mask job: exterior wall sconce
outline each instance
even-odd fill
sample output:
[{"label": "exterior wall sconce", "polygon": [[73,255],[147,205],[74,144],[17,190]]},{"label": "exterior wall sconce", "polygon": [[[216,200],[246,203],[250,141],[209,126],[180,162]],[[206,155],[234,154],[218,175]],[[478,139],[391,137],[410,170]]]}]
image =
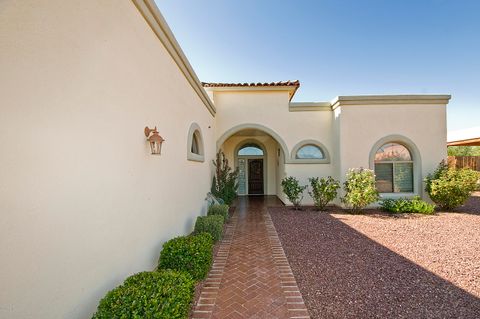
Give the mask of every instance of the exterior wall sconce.
[{"label": "exterior wall sconce", "polygon": [[160,155],[161,153],[161,147],[163,142],[165,141],[159,134],[156,126],[154,129],[150,129],[147,125],[144,130],[145,135],[150,145],[152,155]]}]

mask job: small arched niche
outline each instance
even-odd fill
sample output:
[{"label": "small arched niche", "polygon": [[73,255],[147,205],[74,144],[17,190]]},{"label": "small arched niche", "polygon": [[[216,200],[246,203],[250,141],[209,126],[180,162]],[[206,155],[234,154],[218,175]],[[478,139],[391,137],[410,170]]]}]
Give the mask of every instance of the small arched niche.
[{"label": "small arched niche", "polygon": [[187,159],[191,161],[204,162],[204,145],[203,138],[200,127],[197,123],[192,123],[189,130],[188,134],[187,149]]}]

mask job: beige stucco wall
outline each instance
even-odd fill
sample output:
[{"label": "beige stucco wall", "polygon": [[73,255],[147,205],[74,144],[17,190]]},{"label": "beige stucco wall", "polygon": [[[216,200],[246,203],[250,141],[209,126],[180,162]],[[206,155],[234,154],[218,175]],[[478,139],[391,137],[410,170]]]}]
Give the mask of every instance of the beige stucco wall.
[{"label": "beige stucco wall", "polygon": [[[273,187],[269,185],[269,194],[272,194],[270,190],[275,189],[282,201],[287,202],[281,191],[280,180],[286,176],[295,176],[304,184],[308,184],[308,178],[316,176],[324,177],[335,174],[333,162],[339,160],[334,151],[335,141],[333,131],[333,123],[334,115],[332,111],[311,111],[289,112],[289,96],[287,91],[228,91],[226,92],[214,92],[213,97],[217,111],[216,118],[216,140],[220,140],[225,133],[237,126],[251,124],[253,128],[257,125],[266,127],[276,133],[286,145],[287,164],[285,164],[283,153],[276,174],[276,185]],[[305,140],[317,140],[327,148],[331,158],[331,162],[327,164],[288,164],[292,150],[296,144]],[[306,191],[303,203],[308,204],[313,203]]]},{"label": "beige stucco wall", "polygon": [[[393,135],[405,137],[412,141],[415,145],[406,145],[411,149],[416,146],[421,154],[421,172],[420,181],[433,171],[440,161],[446,157],[446,106],[433,104],[412,104],[408,105],[356,105],[342,106],[341,110],[339,130],[339,145],[341,161],[338,170],[343,182],[345,173],[349,168],[360,167],[372,168],[369,162],[370,153],[375,143],[386,136]],[[428,195],[423,194],[423,187],[419,187],[418,194],[427,199]]]},{"label": "beige stucco wall", "polygon": [[333,144],[331,131],[333,114],[329,111],[309,112],[289,112],[289,97],[287,91],[250,91],[246,92],[214,92],[214,99],[217,110],[216,119],[216,136],[218,140],[226,131],[236,126],[244,124],[259,124],[267,127],[276,132],[283,140],[286,143],[289,153],[299,141],[306,139],[314,139],[319,141],[325,145],[329,151]]},{"label": "beige stucco wall", "polygon": [[[420,156],[414,165],[421,168],[415,175],[415,192],[424,197],[422,181],[446,155],[446,105],[433,102],[426,97],[421,104],[405,101],[399,104],[341,105],[329,111],[318,110],[314,111],[290,111],[288,91],[270,91],[253,88],[249,90],[243,88],[236,90],[213,90],[213,99],[217,108],[216,135],[217,144],[222,142],[226,135],[231,133],[232,128],[241,127],[265,128],[285,146],[287,157],[277,168],[276,177],[276,192],[285,203],[286,200],[281,192],[280,180],[286,176],[294,176],[299,179],[301,184],[306,185],[309,177],[322,177],[331,176],[343,182],[348,169],[360,167],[373,168],[370,162],[370,154],[376,142],[390,135],[404,137],[413,143],[412,148],[416,148]],[[292,162],[292,150],[296,144],[304,140],[315,140],[323,144],[330,155],[330,162],[325,164],[301,164]],[[306,190],[303,204],[313,204]],[[393,194],[389,197],[406,196],[403,194]],[[335,204],[341,204],[338,199]]]},{"label": "beige stucco wall", "polygon": [[[81,1],[39,0],[35,1],[0,1],[0,87],[1,105],[0,128],[0,261],[0,318],[89,318],[103,295],[133,273],[154,268],[163,242],[174,236],[191,232],[195,217],[205,211],[205,197],[211,182],[211,161],[215,151],[214,120],[131,1]],[[205,142],[206,159],[204,163],[186,161],[187,135],[191,122],[200,124]],[[161,156],[151,156],[143,132],[145,125],[156,126],[165,140]]]}]

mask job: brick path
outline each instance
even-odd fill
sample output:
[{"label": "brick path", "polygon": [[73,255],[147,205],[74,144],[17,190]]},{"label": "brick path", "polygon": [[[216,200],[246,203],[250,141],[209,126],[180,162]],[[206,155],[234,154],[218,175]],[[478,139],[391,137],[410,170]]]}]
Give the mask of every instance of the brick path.
[{"label": "brick path", "polygon": [[209,318],[229,319],[242,318],[310,318],[273,224],[266,209],[267,205],[281,205],[275,196],[243,197],[239,200],[234,214],[221,243],[213,265],[193,312],[192,319]]}]

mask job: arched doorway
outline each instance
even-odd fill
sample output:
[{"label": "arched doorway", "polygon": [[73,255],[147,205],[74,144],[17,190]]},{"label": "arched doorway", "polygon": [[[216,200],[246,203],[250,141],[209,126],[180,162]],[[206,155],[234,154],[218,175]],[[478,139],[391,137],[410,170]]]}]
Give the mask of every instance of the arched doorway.
[{"label": "arched doorway", "polygon": [[[257,124],[241,124],[225,131],[217,141],[217,149],[222,151],[233,167],[239,170],[241,176],[239,176],[239,187],[237,191],[238,195],[275,195],[283,199],[283,192],[281,186],[281,181],[285,176],[285,166],[289,159],[289,153],[286,145],[282,138],[274,131],[267,127]],[[239,151],[245,146],[254,146],[261,151],[247,148],[239,154]],[[253,161],[255,158],[262,161]],[[255,173],[256,176],[248,175]]]},{"label": "arched doorway", "polygon": [[238,146],[235,152],[235,161],[239,171],[238,186],[238,195],[263,195],[265,194],[267,166],[266,153],[266,148],[260,143],[256,141],[252,141],[244,141],[240,144]]}]

